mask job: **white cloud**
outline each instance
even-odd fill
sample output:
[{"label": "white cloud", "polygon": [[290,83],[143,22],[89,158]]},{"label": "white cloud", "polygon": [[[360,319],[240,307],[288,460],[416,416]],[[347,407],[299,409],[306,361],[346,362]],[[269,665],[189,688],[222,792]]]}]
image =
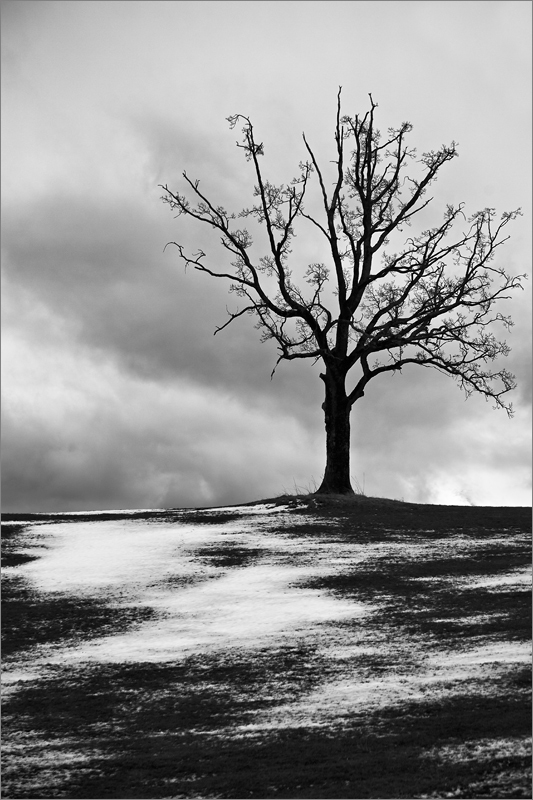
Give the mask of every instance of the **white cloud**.
[{"label": "white cloud", "polygon": [[70,346],[67,326],[56,323],[40,308],[34,315],[49,333],[49,339],[22,339],[16,331],[6,331],[4,344],[3,383],[10,387],[3,404],[3,428],[5,509],[69,510],[114,507],[206,505],[240,501],[263,494],[282,494],[284,482],[305,478],[307,467],[317,461],[312,439],[294,416],[281,414],[268,400],[251,404],[231,392],[199,385],[186,379],[151,381],[122,373],[113,362],[87,348]]}]

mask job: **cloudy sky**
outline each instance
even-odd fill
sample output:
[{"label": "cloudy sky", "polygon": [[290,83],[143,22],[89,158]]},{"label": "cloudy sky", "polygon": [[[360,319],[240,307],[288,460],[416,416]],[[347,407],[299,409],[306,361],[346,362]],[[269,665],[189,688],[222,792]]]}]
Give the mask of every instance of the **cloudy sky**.
[{"label": "cloudy sky", "polygon": [[[169,239],[205,249],[214,268],[225,264],[217,241],[161,204],[160,182],[178,188],[183,168],[218,202],[237,211],[250,204],[253,178],[225,118],[237,112],[250,116],[265,147],[264,169],[274,181],[290,181],[304,155],[302,130],[323,162],[331,160],[337,88],[342,84],[345,113],[365,112],[372,91],[381,129],[409,120],[415,126],[410,141],[423,152],[457,140],[461,157],[446,165],[432,193],[435,224],[447,203],[465,202],[469,213],[490,205],[500,211],[524,208],[499,256],[511,273],[530,272],[531,164],[531,6],[529,2],[383,2],[187,2],[3,1],[2,11],[3,510],[60,510],[216,505],[253,500],[311,487],[322,478],[325,454],[320,370],[305,361],[281,364],[273,380],[269,379],[277,354],[273,343],[261,344],[251,319],[244,317],[213,338],[234,300],[223,283],[182,266]],[[421,502],[525,506],[530,503],[531,311],[529,285],[508,307],[517,323],[509,335],[499,331],[513,348],[506,365],[518,378],[513,419],[476,396],[467,401],[451,378],[418,367],[374,380],[352,414],[352,476],[367,494]]]}]

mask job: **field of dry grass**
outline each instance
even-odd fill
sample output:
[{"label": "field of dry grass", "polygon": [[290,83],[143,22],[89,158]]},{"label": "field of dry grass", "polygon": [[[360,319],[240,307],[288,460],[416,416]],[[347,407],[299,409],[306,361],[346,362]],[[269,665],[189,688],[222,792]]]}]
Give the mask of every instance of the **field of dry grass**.
[{"label": "field of dry grass", "polygon": [[530,509],[427,506],[358,497],[351,499],[308,496],[224,509],[75,515],[5,515],[2,528],[4,693],[3,730],[3,797],[14,798],[531,798],[530,755]]}]

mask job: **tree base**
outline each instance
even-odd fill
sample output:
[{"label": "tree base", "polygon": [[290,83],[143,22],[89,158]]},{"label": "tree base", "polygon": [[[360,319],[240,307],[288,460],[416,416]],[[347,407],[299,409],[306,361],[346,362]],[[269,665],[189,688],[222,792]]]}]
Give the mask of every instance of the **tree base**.
[{"label": "tree base", "polygon": [[333,481],[327,481],[325,479],[315,493],[316,494],[326,494],[355,495],[355,492],[350,484],[346,485],[344,482],[337,484]]}]

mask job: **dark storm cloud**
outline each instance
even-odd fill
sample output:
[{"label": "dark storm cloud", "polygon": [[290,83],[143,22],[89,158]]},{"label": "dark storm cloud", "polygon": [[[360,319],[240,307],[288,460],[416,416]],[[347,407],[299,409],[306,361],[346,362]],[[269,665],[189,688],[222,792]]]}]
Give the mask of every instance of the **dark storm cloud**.
[{"label": "dark storm cloud", "polygon": [[[3,237],[6,273],[10,282],[23,287],[51,309],[55,315],[70,321],[72,333],[79,341],[113,355],[123,369],[147,378],[164,380],[183,375],[205,384],[262,393],[270,391],[270,374],[276,359],[275,347],[261,344],[252,319],[245,316],[214,337],[215,328],[227,321],[226,305],[238,309],[236,298],[227,294],[227,283],[213,281],[189,268],[186,272],[174,248],[163,249],[170,226],[157,225],[138,208],[95,205],[57,198],[49,200],[44,208],[31,208],[22,215],[6,214]],[[169,210],[161,205],[161,219]]]}]

